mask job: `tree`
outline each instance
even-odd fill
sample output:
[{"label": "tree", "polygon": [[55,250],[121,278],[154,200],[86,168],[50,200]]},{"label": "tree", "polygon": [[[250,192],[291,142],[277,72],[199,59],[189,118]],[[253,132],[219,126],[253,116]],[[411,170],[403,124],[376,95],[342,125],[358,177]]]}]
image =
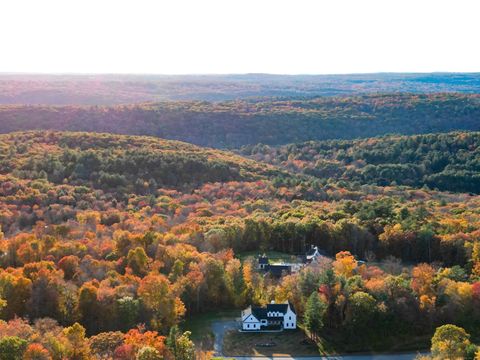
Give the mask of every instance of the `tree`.
[{"label": "tree", "polygon": [[148,271],[148,265],[149,259],[142,246],[137,248],[129,250],[127,257],[127,264],[132,270],[135,275],[140,276],[144,276]]},{"label": "tree", "polygon": [[102,358],[111,358],[116,348],[117,348],[123,344],[124,334],[118,331],[114,332],[104,332],[94,336],[92,336],[89,340],[91,352],[97,355]]},{"label": "tree", "polygon": [[94,332],[98,327],[99,311],[100,309],[97,300],[97,295],[98,289],[90,282],[85,284],[79,289],[78,309],[83,323],[86,327],[89,333]]},{"label": "tree", "polygon": [[171,328],[168,336],[166,339],[165,343],[167,347],[173,355],[175,359],[176,358],[177,350],[177,338],[181,335],[179,327],[176,325],[172,327]]},{"label": "tree", "polygon": [[158,350],[153,347],[149,346],[143,346],[138,352],[136,358],[138,360],[161,360],[164,358],[163,357]]},{"label": "tree", "polygon": [[187,331],[182,334],[179,329],[177,325],[171,328],[169,335],[166,340],[166,344],[173,356],[177,360],[195,360],[195,350],[194,343],[190,339],[191,333]]},{"label": "tree", "polygon": [[143,278],[138,289],[138,295],[146,306],[152,313],[152,326],[157,329],[166,329],[175,324],[178,318],[184,314],[185,309],[180,299],[176,298],[172,291],[171,285],[166,277],[160,274],[150,274]]},{"label": "tree", "polygon": [[177,340],[177,355],[176,360],[194,360],[195,358],[195,349],[193,341],[190,338],[191,333],[189,331],[185,331]]},{"label": "tree", "polygon": [[52,360],[52,358],[50,354],[47,349],[45,349],[42,345],[37,343],[34,343],[29,345],[23,357],[23,360]]},{"label": "tree", "polygon": [[431,348],[432,354],[435,357],[443,359],[461,359],[465,357],[468,348],[470,344],[470,335],[462,328],[451,324],[447,324],[437,328],[433,337],[432,338],[432,344]]},{"label": "tree", "polygon": [[0,316],[2,315],[3,309],[7,307],[7,301],[3,299],[0,296]]},{"label": "tree", "polygon": [[124,341],[125,345],[132,345],[137,352],[143,347],[147,346],[156,349],[159,353],[163,355],[165,351],[165,337],[160,335],[155,331],[147,331],[143,332],[143,329],[131,329],[125,336]]},{"label": "tree", "polygon": [[212,227],[205,235],[205,245],[210,252],[217,252],[227,247],[227,237],[226,233],[223,229],[213,228]]},{"label": "tree", "polygon": [[14,336],[4,336],[0,341],[0,359],[5,360],[22,360],[22,356],[25,350],[27,345],[27,341],[18,337]]},{"label": "tree", "polygon": [[354,257],[349,251],[343,251],[336,254],[336,259],[333,263],[334,268],[337,275],[348,277],[352,276],[357,267],[357,262]]},{"label": "tree", "polygon": [[69,255],[62,258],[58,263],[58,267],[63,270],[65,280],[71,280],[79,269],[79,263],[80,261],[78,257],[73,255]]},{"label": "tree", "polygon": [[84,327],[77,323],[69,327],[64,329],[64,334],[69,341],[70,349],[70,360],[86,360],[90,359],[89,348],[87,340],[85,337],[86,332]]},{"label": "tree", "polygon": [[433,285],[432,285],[435,275],[435,271],[431,265],[427,264],[421,264],[413,268],[412,273],[412,279],[411,286],[414,291],[419,295],[417,296],[426,295],[431,296],[434,294]]},{"label": "tree", "polygon": [[313,292],[308,298],[305,310],[304,319],[306,328],[309,330],[313,339],[317,338],[318,334],[323,327],[323,318],[325,314],[327,309],[327,305],[321,300],[319,295],[317,292]]},{"label": "tree", "polygon": [[169,275],[169,279],[173,284],[181,275],[182,277],[183,273],[185,266],[184,262],[179,259],[176,259],[172,267],[171,271]]},{"label": "tree", "polygon": [[27,309],[27,303],[31,297],[32,291],[32,281],[24,276],[17,277],[12,274],[5,272],[0,272],[0,293],[2,294],[2,298],[6,301],[6,305],[3,310],[2,315],[5,315],[5,318],[9,319],[15,316],[25,316]]},{"label": "tree", "polygon": [[232,303],[234,303],[236,307],[240,307],[244,305],[245,299],[244,300],[245,287],[245,283],[243,277],[241,263],[238,259],[232,259],[226,264],[225,269],[226,286]]},{"label": "tree", "polygon": [[126,331],[132,328],[136,325],[140,310],[140,301],[130,296],[126,296],[117,300],[117,307],[118,321],[119,325],[122,330]]},{"label": "tree", "polygon": [[375,320],[374,318],[376,311],[376,302],[374,298],[369,294],[361,291],[356,292],[348,298],[347,314],[346,319],[347,323],[353,331],[354,330],[369,329],[372,322],[373,324]]}]

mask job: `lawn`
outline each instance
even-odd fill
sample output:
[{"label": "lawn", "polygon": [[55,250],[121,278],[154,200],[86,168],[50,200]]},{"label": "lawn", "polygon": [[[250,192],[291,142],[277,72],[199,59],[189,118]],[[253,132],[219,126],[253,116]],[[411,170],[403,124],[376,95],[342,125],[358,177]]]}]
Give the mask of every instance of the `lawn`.
[{"label": "lawn", "polygon": [[[307,338],[302,330],[298,329],[296,330],[291,330],[275,333],[242,333],[235,330],[229,331],[225,336],[223,346],[223,352],[225,356],[271,356],[280,356],[284,355],[295,356],[319,356],[319,351],[317,346]],[[272,344],[276,345],[269,347],[263,347],[262,344]]]},{"label": "lawn", "polygon": [[259,251],[251,251],[247,252],[243,252],[236,254],[236,257],[240,259],[242,262],[249,257],[256,257],[264,254],[268,257],[271,264],[277,263],[292,262],[297,262],[298,260],[297,256],[295,255],[280,252],[276,251],[267,251],[263,252]]}]

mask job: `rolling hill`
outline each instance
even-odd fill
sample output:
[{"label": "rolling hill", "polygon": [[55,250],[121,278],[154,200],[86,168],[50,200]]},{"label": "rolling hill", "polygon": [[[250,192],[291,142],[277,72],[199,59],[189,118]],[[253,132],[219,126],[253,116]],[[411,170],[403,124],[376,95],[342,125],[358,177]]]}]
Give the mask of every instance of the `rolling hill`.
[{"label": "rolling hill", "polygon": [[324,141],[316,141],[273,147],[262,145],[244,148],[242,152],[259,161],[268,162],[292,171],[310,175],[326,180],[334,179],[338,181],[356,182],[362,184],[373,184],[381,186],[402,185],[417,187],[427,186],[441,190],[480,193],[480,132],[454,132],[453,133],[404,136],[391,136],[345,141],[340,140]]},{"label": "rolling hill", "polygon": [[183,189],[197,187],[206,182],[244,181],[260,179],[280,171],[229,152],[200,147],[176,141],[162,140],[157,138],[102,134],[54,132],[26,132],[0,135],[0,174],[11,174],[22,179],[44,179],[56,184],[84,185],[125,194],[132,192],[146,193],[159,187]]},{"label": "rolling hill", "polygon": [[45,106],[7,105],[0,107],[0,133],[30,130],[84,131],[137,135],[149,135],[167,139],[180,140],[199,145],[220,148],[233,148],[260,143],[275,145],[315,140],[362,138],[394,133],[406,135],[461,130],[480,130],[480,95],[456,94],[388,94],[347,97],[324,97],[294,100],[290,99],[282,100],[230,101],[217,103],[201,102],[168,102],[145,104],[110,106]]}]

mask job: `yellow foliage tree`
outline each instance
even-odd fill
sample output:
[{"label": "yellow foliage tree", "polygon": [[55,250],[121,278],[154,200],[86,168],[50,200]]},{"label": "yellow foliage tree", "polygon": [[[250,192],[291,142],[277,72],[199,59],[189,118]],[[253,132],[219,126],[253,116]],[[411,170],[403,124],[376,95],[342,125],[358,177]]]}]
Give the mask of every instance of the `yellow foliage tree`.
[{"label": "yellow foliage tree", "polygon": [[343,251],[336,254],[336,260],[332,263],[336,274],[340,276],[351,277],[354,273],[358,266],[357,262],[352,254],[348,251]]}]

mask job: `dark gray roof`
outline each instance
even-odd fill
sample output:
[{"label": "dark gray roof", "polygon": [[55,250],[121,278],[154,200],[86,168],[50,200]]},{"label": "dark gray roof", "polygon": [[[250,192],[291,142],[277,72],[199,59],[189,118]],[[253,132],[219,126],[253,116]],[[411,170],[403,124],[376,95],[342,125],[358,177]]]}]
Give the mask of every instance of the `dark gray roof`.
[{"label": "dark gray roof", "polygon": [[256,308],[252,308],[252,314],[259,320],[263,319],[267,319],[267,310],[264,308],[258,307],[254,307]]},{"label": "dark gray roof", "polygon": [[266,266],[265,270],[271,273],[272,275],[280,277],[284,272],[286,273],[290,273],[291,271],[291,266],[289,265],[270,264]]},{"label": "dark gray roof", "polygon": [[288,304],[268,304],[266,310],[268,311],[266,312],[271,311],[285,313],[287,312]]},{"label": "dark gray roof", "polygon": [[260,256],[258,260],[259,262],[259,264],[268,264],[268,257],[266,256]]},{"label": "dark gray roof", "polygon": [[288,303],[291,310],[295,315],[296,313],[295,309],[293,305],[289,300]]},{"label": "dark gray roof", "polygon": [[283,314],[287,313],[288,306],[290,306],[290,308],[295,314],[295,311],[293,306],[289,301],[288,305],[287,303],[276,304],[276,303],[267,304],[267,306],[265,307],[252,307],[252,314],[259,320],[265,319],[272,320],[283,320],[283,317],[268,317],[267,314],[269,312],[279,312]]}]

